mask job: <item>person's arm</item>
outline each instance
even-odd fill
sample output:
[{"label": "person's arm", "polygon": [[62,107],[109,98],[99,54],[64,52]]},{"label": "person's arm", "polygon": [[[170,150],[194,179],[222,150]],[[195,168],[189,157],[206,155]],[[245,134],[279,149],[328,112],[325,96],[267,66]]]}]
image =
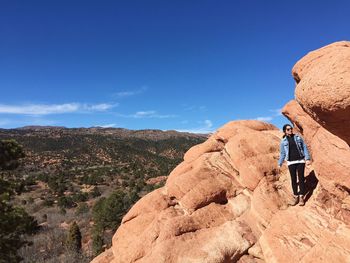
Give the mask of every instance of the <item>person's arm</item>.
[{"label": "person's arm", "polygon": [[286,153],[285,152],[283,144],[283,142],[281,142],[280,145],[280,157],[278,162],[278,166],[281,167],[283,162],[285,158]]}]

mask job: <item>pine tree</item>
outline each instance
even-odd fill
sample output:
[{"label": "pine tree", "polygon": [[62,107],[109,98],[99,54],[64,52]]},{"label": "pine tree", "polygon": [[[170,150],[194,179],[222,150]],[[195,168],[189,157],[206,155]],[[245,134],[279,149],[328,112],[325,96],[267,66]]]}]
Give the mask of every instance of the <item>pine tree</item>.
[{"label": "pine tree", "polygon": [[12,139],[8,140],[0,140],[0,169],[5,170],[12,170],[18,167],[19,163],[18,161],[19,159],[24,157],[25,155],[22,146]]},{"label": "pine tree", "polygon": [[94,256],[96,256],[103,252],[103,244],[104,246],[103,237],[103,231],[102,227],[95,225],[92,230],[92,247]]},{"label": "pine tree", "polygon": [[[33,234],[38,228],[37,221],[32,216],[28,215],[23,208],[12,206],[11,199],[15,192],[16,188],[14,183],[3,178],[0,178],[0,262],[19,262],[21,259],[17,253],[22,246],[28,243],[23,237],[24,234]],[[21,146],[15,140],[0,140],[0,170],[11,170],[16,168],[19,164],[18,159],[24,157],[24,153]]]},{"label": "pine tree", "polygon": [[78,225],[75,220],[72,225],[70,227],[68,235],[66,241],[67,246],[69,249],[78,253],[81,251],[81,244],[82,236]]}]

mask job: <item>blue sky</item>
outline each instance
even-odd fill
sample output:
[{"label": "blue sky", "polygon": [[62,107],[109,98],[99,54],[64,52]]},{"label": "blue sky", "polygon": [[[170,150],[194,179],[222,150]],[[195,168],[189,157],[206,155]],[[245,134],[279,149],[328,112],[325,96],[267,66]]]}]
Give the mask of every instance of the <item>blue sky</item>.
[{"label": "blue sky", "polygon": [[250,0],[224,1],[188,0],[73,1],[32,1],[0,0],[0,127],[9,128],[31,125],[53,125],[71,127],[107,126],[134,129],[172,129],[197,132],[211,132],[231,120],[244,119],[262,119],[281,127],[288,120],[279,114],[279,110],[290,100],[294,98],[295,83],[291,76],[292,66],[308,52],[336,41],[350,40],[350,1],[276,1]]}]

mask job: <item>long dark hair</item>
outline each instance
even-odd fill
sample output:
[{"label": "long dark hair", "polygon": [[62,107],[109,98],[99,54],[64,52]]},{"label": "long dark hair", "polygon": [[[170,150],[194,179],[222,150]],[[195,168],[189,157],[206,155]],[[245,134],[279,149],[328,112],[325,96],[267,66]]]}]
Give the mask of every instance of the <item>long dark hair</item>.
[{"label": "long dark hair", "polygon": [[289,124],[285,124],[282,129],[284,133],[283,137],[281,138],[285,138],[286,136],[285,132],[286,132],[287,127],[291,127],[293,126]]}]

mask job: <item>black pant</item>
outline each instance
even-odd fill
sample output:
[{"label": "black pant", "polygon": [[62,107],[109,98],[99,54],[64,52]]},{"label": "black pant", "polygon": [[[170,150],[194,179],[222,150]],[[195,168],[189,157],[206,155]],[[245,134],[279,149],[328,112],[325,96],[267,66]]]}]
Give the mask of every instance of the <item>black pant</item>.
[{"label": "black pant", "polygon": [[[288,166],[291,177],[291,182],[294,195],[304,195],[305,193],[305,179],[304,177],[305,163],[297,163]],[[299,194],[298,192],[297,175],[298,173],[299,187]]]}]

